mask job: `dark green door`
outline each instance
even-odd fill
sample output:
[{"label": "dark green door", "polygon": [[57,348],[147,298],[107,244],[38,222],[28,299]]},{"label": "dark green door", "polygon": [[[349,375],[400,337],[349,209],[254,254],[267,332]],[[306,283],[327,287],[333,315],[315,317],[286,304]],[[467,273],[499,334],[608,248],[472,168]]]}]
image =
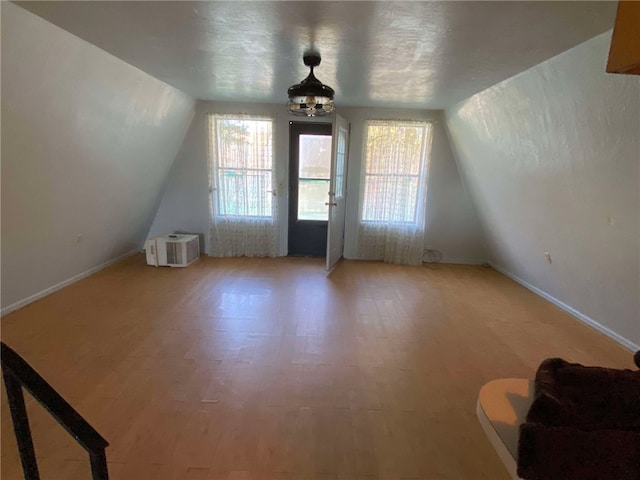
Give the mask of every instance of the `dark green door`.
[{"label": "dark green door", "polygon": [[328,206],[330,183],[332,132],[332,125],[328,123],[314,123],[290,122],[289,224],[288,247],[288,255],[313,256],[322,257],[326,256],[327,242]]}]

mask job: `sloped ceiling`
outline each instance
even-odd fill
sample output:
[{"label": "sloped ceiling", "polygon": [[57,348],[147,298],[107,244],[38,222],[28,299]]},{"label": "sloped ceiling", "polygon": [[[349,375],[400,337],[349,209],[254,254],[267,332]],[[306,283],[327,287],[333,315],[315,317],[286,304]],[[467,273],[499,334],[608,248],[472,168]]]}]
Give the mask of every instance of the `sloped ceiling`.
[{"label": "sloped ceiling", "polygon": [[324,82],[336,89],[336,104],[347,106],[378,106],[441,109],[470,96],[612,28],[615,16],[616,2],[269,2],[146,2],[47,1],[43,2],[16,2],[21,6],[198,99],[251,101],[277,103],[285,101],[286,89],[306,76],[308,71],[302,63],[302,52],[315,45],[324,59],[315,74]]}]

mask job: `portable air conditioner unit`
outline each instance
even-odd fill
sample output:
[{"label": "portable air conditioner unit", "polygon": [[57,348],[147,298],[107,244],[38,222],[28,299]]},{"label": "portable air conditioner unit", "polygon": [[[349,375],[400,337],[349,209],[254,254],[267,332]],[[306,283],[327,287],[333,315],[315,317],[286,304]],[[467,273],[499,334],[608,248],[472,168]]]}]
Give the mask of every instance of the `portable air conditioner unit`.
[{"label": "portable air conditioner unit", "polygon": [[145,245],[147,264],[155,266],[186,267],[198,259],[200,254],[199,235],[167,234],[147,241]]}]

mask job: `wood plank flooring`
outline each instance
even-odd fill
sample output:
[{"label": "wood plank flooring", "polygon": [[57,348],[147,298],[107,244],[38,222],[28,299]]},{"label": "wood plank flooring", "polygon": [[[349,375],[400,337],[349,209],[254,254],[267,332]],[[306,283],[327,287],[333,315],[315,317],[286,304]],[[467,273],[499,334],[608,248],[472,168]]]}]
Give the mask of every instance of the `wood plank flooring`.
[{"label": "wood plank flooring", "polygon": [[[485,437],[474,413],[478,391],[487,380],[502,377],[531,377],[543,358],[557,356],[583,363],[632,369],[632,354],[497,272],[484,267],[444,265],[413,267],[344,260],[328,277],[319,258],[225,259],[202,258],[188,269],[146,267],[143,255],[136,255],[3,318],[2,339],[33,365],[111,443],[106,455],[112,480],[292,480],[507,479],[506,473]],[[42,479],[70,480],[90,477],[86,453],[33,401],[27,402]],[[2,407],[2,479],[22,478],[3,388]]]}]

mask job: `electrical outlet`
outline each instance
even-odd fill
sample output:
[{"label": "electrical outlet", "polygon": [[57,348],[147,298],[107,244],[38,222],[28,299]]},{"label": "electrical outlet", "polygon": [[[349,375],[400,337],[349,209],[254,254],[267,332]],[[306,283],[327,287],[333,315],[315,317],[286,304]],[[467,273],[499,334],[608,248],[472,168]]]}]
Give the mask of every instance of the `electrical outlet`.
[{"label": "electrical outlet", "polygon": [[544,256],[548,264],[550,264],[552,263],[552,259],[550,253],[548,252],[544,252]]}]

